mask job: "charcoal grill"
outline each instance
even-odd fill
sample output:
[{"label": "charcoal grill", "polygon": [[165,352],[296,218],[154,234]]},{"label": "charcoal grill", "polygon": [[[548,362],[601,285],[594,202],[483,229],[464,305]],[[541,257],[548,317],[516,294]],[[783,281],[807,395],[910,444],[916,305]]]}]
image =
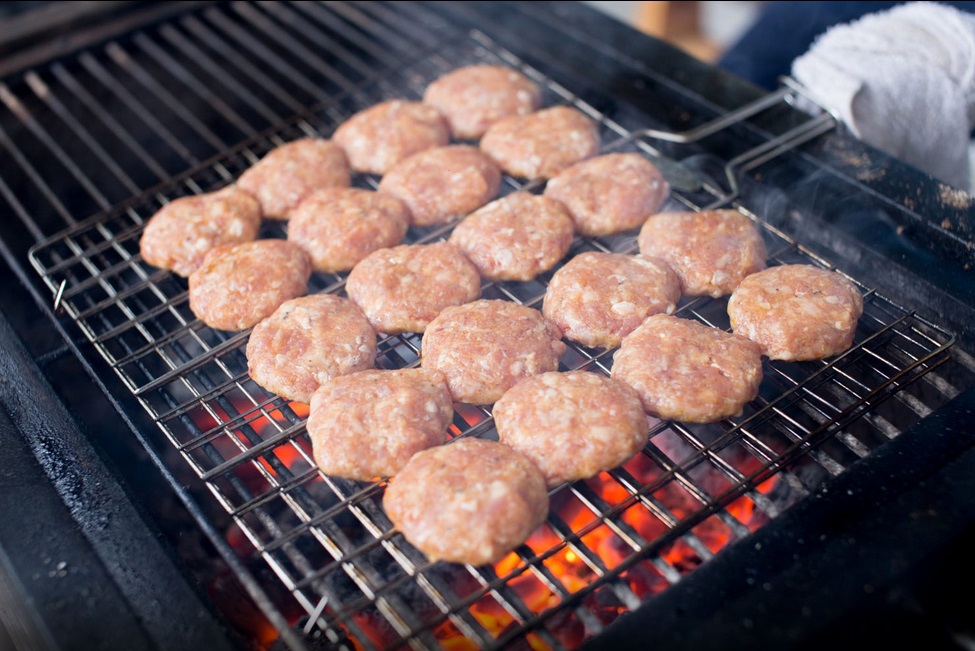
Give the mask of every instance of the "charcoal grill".
[{"label": "charcoal grill", "polygon": [[[575,3],[325,3],[133,3],[69,18],[75,39],[50,39],[52,25],[8,44],[0,90],[0,194],[8,216],[0,234],[5,259],[20,285],[3,290],[9,375],[31,380],[4,395],[15,426],[82,532],[77,547],[94,549],[76,565],[100,570],[121,595],[88,608],[82,629],[102,640],[152,648],[199,646],[310,648],[643,648],[650,635],[673,648],[722,640],[725,647],[767,641],[811,644],[866,607],[846,578],[850,558],[876,549],[869,542],[834,544],[826,532],[855,539],[864,526],[915,537],[912,556],[890,539],[860,571],[879,590],[917,591],[903,568],[916,571],[971,529],[971,505],[959,467],[973,442],[962,428],[973,385],[969,197],[854,141],[827,112],[811,110],[802,88],[789,81],[768,96]],[[740,417],[704,427],[655,422],[644,452],[621,468],[553,490],[549,521],[509,557],[489,568],[429,562],[394,530],[380,506],[385,482],[361,483],[324,476],[315,468],[304,424],[308,408],[266,392],[248,378],[243,351],[248,335],[208,329],[189,311],[185,281],[141,262],[137,244],[144,222],[168,200],[223,187],[275,146],[302,136],[328,135],[350,114],[385,98],[419,98],[427,83],[462,64],[498,62],[524,71],[543,88],[545,105],[572,105],[599,121],[604,151],[635,151],[656,162],[675,188],[666,209],[735,208],[756,222],[766,240],[770,264],[807,263],[844,272],[864,293],[865,309],[852,350],[825,362],[766,362],[761,392]],[[232,604],[212,589],[214,568],[171,558],[189,530],[239,589]],[[401,368],[419,364],[420,337],[402,334],[380,339],[378,367]],[[494,437],[490,407],[457,406],[449,437]],[[485,283],[483,295],[540,307],[549,273],[530,283]],[[65,647],[66,616],[53,607],[14,612],[16,621],[42,620],[34,637]],[[726,299],[682,299],[677,315],[727,330]],[[70,461],[79,454],[111,488],[111,520],[83,499],[103,489],[82,485]],[[570,345],[561,368],[609,373],[612,353]],[[588,250],[636,252],[635,233],[603,238],[577,238],[569,255]],[[9,595],[37,571],[9,541]],[[56,448],[32,423],[56,412],[70,435]],[[923,621],[964,637],[949,607],[930,615],[922,599]],[[343,294],[344,274],[315,274],[309,291]],[[407,242],[427,243],[449,236],[450,226],[410,230]],[[86,582],[52,559],[39,562],[41,574]],[[917,496],[910,480],[944,482],[955,490]],[[111,638],[98,616],[119,615],[131,627]],[[794,575],[821,566],[827,578],[815,590]],[[502,193],[542,187],[505,176]],[[284,224],[268,222],[262,237],[285,237]],[[161,489],[161,501],[181,504],[176,515],[152,502]],[[141,487],[145,475],[164,479],[164,489]],[[375,189],[378,178],[359,174],[353,184]],[[167,517],[186,522],[174,534]]]}]

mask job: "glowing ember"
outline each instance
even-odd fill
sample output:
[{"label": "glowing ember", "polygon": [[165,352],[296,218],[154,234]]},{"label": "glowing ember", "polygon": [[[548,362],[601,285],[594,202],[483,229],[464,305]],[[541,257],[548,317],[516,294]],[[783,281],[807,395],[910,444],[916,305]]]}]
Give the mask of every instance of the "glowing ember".
[{"label": "glowing ember", "polygon": [[[611,589],[584,592],[608,573],[618,572],[618,581],[642,601],[665,590],[677,576],[690,572],[712,554],[718,553],[734,539],[733,520],[752,531],[764,524],[766,517],[748,494],[736,498],[718,514],[709,512],[709,505],[735,487],[703,454],[669,429],[655,433],[652,442],[682,470],[672,474],[654,457],[639,453],[619,469],[561,489],[552,496],[550,521],[534,531],[520,550],[528,549],[529,563],[513,551],[492,568],[504,585],[496,593],[467,582],[472,578],[458,569],[457,594],[475,596],[467,612],[495,640],[518,634],[527,615],[543,615],[545,628],[520,636],[519,649],[548,650],[547,638],[568,649],[577,648],[592,634],[573,608],[564,607],[567,596],[582,594],[578,605],[605,626],[628,610]],[[240,402],[237,419],[219,423],[225,411],[198,410],[193,419],[204,432],[217,433],[222,425],[228,429],[213,437],[213,444],[230,460],[261,441],[275,437],[308,415],[308,405],[269,403],[262,408]],[[293,437],[234,469],[236,475],[256,496],[268,491],[284,469],[293,477],[314,469],[310,447],[303,437]],[[399,643],[398,635],[378,612],[369,608],[353,617],[364,638],[351,641],[357,650],[369,645],[382,649]],[[431,631],[441,646],[449,651],[474,651],[479,646],[447,618]],[[488,417],[482,409],[457,404],[457,417],[450,429],[451,436],[469,432]],[[758,469],[758,458],[726,448],[705,451],[711,455],[738,454],[731,465],[744,477]],[[241,557],[254,553],[247,538],[232,527],[227,538]],[[776,476],[759,485],[758,493],[770,493],[777,483]],[[672,536],[675,529],[688,530],[683,536]],[[657,566],[661,560],[673,570]],[[696,463],[684,463],[696,455]],[[317,485],[314,477],[308,485]]]},{"label": "glowing ember", "polygon": [[232,623],[236,628],[257,644],[260,649],[269,648],[280,636],[275,628],[254,605],[236,579],[230,572],[225,571],[214,577],[207,587],[208,596],[212,599],[219,609]]},{"label": "glowing ember", "polygon": [[435,630],[435,636],[438,640],[445,651],[478,651],[478,646],[472,641],[462,635],[452,623],[448,621],[443,624]]},{"label": "glowing ember", "polygon": [[[564,541],[547,525],[538,528],[525,543],[536,555],[544,557],[543,567],[557,579],[566,594],[575,594],[636,553],[635,542],[623,539],[635,533],[644,540],[652,542],[667,533],[680,520],[696,513],[703,506],[676,483],[670,482],[653,495],[654,502],[673,520],[669,525],[644,504],[632,499],[630,492],[608,474],[603,473],[586,484],[608,506],[635,502],[620,515],[603,520],[579,500],[559,498],[568,492],[565,488],[553,498],[553,512],[575,533],[586,531],[577,547]],[[570,609],[558,610],[563,598],[553,593],[531,569],[526,570],[522,558],[513,552],[494,566],[496,574],[506,581],[506,589],[514,592],[532,613],[554,612],[545,627],[567,648],[576,648],[587,638],[585,628]],[[470,612],[492,636],[499,637],[517,625],[517,619],[491,596],[487,595],[471,606]],[[621,578],[641,600],[663,590],[670,585],[647,560],[622,573]],[[661,548],[658,554],[681,574],[689,572],[703,562],[698,553],[681,538]],[[731,530],[713,515],[691,530],[710,552],[716,553],[731,542]],[[754,501],[741,496],[724,510],[751,530],[760,525],[753,523],[756,512]],[[597,607],[597,618],[608,624],[627,608],[616,603]],[[531,649],[547,649],[545,642],[533,633],[525,637]],[[445,637],[445,649],[468,649],[464,642]],[[775,478],[762,485],[762,492],[770,492]]]}]

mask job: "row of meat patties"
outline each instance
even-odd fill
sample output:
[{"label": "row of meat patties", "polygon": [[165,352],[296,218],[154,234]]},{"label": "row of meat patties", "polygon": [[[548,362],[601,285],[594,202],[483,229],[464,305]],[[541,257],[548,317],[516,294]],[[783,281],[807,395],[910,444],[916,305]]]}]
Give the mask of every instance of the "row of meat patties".
[{"label": "row of meat patties", "polygon": [[[766,266],[765,242],[753,221],[735,210],[660,212],[671,190],[658,169],[641,153],[600,153],[599,124],[573,106],[541,107],[542,89],[524,73],[505,66],[477,65],[457,69],[429,83],[420,102],[393,98],[349,116],[328,138],[302,138],[272,149],[224,190],[172,200],[148,220],[140,244],[144,262],[188,278],[190,308],[207,326],[224,331],[252,330],[245,350],[251,379],[269,392],[310,405],[307,428],[316,462],[325,474],[363,481],[389,480],[382,503],[394,527],[432,560],[477,564],[496,562],[523,542],[547,517],[550,490],[624,464],[645,446],[649,418],[705,423],[738,416],[759,391],[763,359],[806,360],[834,356],[851,347],[862,308],[861,293],[844,275],[809,265]],[[540,309],[480,296],[483,281],[529,281],[554,268]],[[498,441],[464,436],[446,444],[456,402],[492,406]],[[681,296],[728,297],[731,333],[672,315]],[[422,333],[419,367],[390,370],[376,368],[378,338],[403,333]],[[592,349],[614,350],[611,373],[559,370],[567,340]],[[575,236],[593,237],[637,231],[638,254],[588,251],[566,260]],[[347,273],[344,296],[307,293],[314,272]],[[409,227],[454,224],[447,239],[427,244],[404,244]],[[499,198],[502,174],[538,182],[538,192],[516,191]],[[264,220],[287,220],[287,239],[257,239]],[[354,173],[380,176],[377,191],[351,187]]]}]

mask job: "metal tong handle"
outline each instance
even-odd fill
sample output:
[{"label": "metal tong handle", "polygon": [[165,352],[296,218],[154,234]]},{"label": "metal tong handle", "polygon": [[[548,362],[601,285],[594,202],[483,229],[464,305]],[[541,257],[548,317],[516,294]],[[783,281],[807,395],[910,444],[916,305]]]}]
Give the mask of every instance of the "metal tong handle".
[{"label": "metal tong handle", "polygon": [[682,132],[671,132],[649,128],[635,132],[633,135],[682,144],[693,143],[781,103],[789,94],[794,92],[792,88],[783,87],[750,103],[736,109],[698,127]]},{"label": "metal tong handle", "polygon": [[[731,192],[719,196],[717,200],[704,209],[712,209],[728,203],[738,197],[740,190],[738,179],[739,175],[833,128],[837,119],[827,111],[783,134],[734,158],[725,165],[725,174]],[[692,143],[725,129],[786,101],[790,95],[801,94],[801,88],[792,80],[784,79],[780,88],[698,127],[682,132],[672,132],[648,128],[633,133],[631,137],[642,137],[682,144]],[[670,176],[685,186],[696,189],[700,187],[700,178],[678,163],[671,162]]]},{"label": "metal tong handle", "polygon": [[808,141],[833,129],[837,123],[835,118],[829,113],[823,113],[762,144],[735,157],[726,164],[724,170],[731,191],[721,196],[703,210],[712,210],[725,205],[739,196],[740,192],[739,178],[741,174],[749,171],[795,148]]}]

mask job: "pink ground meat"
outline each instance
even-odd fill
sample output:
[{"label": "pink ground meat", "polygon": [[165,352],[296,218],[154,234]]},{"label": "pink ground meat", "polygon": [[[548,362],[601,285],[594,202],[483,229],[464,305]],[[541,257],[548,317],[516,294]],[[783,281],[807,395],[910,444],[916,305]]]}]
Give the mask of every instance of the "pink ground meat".
[{"label": "pink ground meat", "polygon": [[500,441],[527,455],[542,470],[550,489],[564,482],[593,477],[600,472],[617,467],[632,458],[646,444],[648,424],[639,396],[629,385],[601,374],[587,371],[546,372],[524,380],[507,391],[494,405],[493,414]]},{"label": "pink ground meat", "polygon": [[341,376],[326,381],[312,396],[307,430],[312,442],[315,461],[324,474],[365,481],[397,474],[412,456],[418,452],[445,443],[447,429],[453,417],[453,405],[443,374],[425,369],[398,369],[394,370],[368,370]]},{"label": "pink ground meat", "polygon": [[728,312],[734,332],[745,336],[759,344],[763,353],[771,359],[786,360],[808,360],[825,358],[839,354],[852,346],[858,322],[863,310],[863,299],[855,285],[841,274],[809,265],[783,265],[769,268],[745,278],[729,299]]},{"label": "pink ground meat", "polygon": [[545,293],[542,313],[561,328],[566,338],[589,347],[615,348],[619,346],[622,339],[651,315],[661,313],[669,314],[673,312],[680,297],[680,282],[676,273],[662,260],[642,256],[594,251],[579,253],[554,273]]},{"label": "pink ground meat", "polygon": [[201,265],[207,252],[219,245],[240,243],[257,239],[262,217],[261,205],[254,197],[233,185],[221,190],[196,196],[180,197],[165,205],[150,218],[140,239],[140,251],[147,264],[170,270],[185,278]]},{"label": "pink ground meat", "polygon": [[558,201],[526,192],[515,192],[490,203],[467,216],[454,230],[449,241],[458,246],[476,266],[483,277],[493,280],[530,281],[539,274],[552,268],[568,253],[573,237],[573,224],[564,207]]},{"label": "pink ground meat", "polygon": [[558,327],[543,317],[540,311],[509,301],[493,299],[482,299],[460,306],[447,308],[428,325],[422,340],[421,362],[424,368],[438,369],[445,374],[454,401],[475,404],[494,403],[507,390],[527,377],[558,369],[559,361],[565,350]]},{"label": "pink ground meat", "polygon": [[285,301],[305,294],[312,270],[310,258],[304,250],[289,241],[277,239],[262,239],[239,244],[218,246],[207,253],[201,266],[189,276],[189,304],[193,313],[211,328],[233,331],[248,329],[269,316]]},{"label": "pink ground meat", "polygon": [[521,543],[546,519],[549,504],[545,481],[541,472],[527,457],[508,446],[482,439],[467,438],[417,453],[390,482],[383,499],[383,505],[391,521],[404,537],[431,560],[478,565],[497,562]]},{"label": "pink ground meat", "polygon": [[734,210],[714,210],[716,211],[660,213],[649,218],[642,227],[638,237],[640,254],[665,260],[680,275],[683,293],[690,296],[709,296],[716,298],[730,294],[746,276],[766,268],[766,247],[757,227],[749,218]]},{"label": "pink ground meat", "polygon": [[600,141],[597,122],[574,107],[557,106],[525,115],[506,118],[497,122],[488,129],[480,141],[480,147],[506,172],[514,176],[529,179],[546,179],[552,177],[573,164],[596,155],[599,151]]},{"label": "pink ground meat", "polygon": [[265,217],[272,219],[287,219],[292,211],[305,198],[316,190],[331,187],[348,187],[351,181],[348,161],[342,148],[335,142],[320,138],[303,138],[283,144],[272,150],[242,174],[237,183],[238,187],[250,193],[259,200]]},{"label": "pink ground meat", "polygon": [[479,139],[489,127],[503,118],[528,114],[538,109],[541,103],[541,91],[537,84],[520,72],[507,66],[480,64],[462,67],[445,74],[429,84],[424,92],[423,101],[439,110],[447,119],[454,137],[458,139]]},{"label": "pink ground meat", "polygon": [[358,112],[339,125],[333,135],[333,140],[343,148],[353,170],[361,172],[382,175],[396,163],[422,150],[448,145],[450,137],[449,128],[443,116],[433,107],[419,102],[395,99],[378,103]]},{"label": "pink ground meat", "polygon": [[562,202],[567,208],[575,223],[577,232],[586,236],[603,236],[638,228],[663,205],[669,194],[670,188],[660,171],[645,157],[636,153],[612,153],[581,161],[560,172],[546,184],[545,195]]},{"label": "pink ground meat", "polygon": [[627,383],[637,391],[647,413],[659,418],[698,423],[707,423],[739,415],[747,402],[756,397],[763,375],[760,348],[749,339],[685,319],[661,314],[649,317],[644,323],[624,338],[613,360],[612,377]]},{"label": "pink ground meat", "polygon": [[346,298],[327,294],[315,294],[286,301],[273,314],[256,325],[251,334],[246,347],[249,374],[254,381],[268,391],[291,400],[308,403],[314,391],[324,382],[332,378],[373,367],[376,355],[376,333],[360,310]]}]

